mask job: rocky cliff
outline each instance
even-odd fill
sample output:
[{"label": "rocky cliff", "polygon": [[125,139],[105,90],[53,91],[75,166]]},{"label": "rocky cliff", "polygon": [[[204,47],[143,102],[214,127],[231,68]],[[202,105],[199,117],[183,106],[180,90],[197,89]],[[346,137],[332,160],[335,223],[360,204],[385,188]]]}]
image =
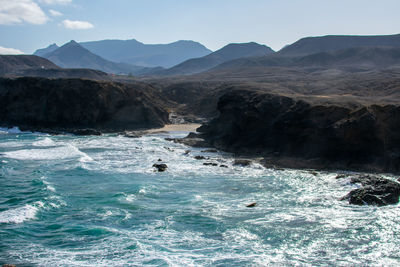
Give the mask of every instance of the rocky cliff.
[{"label": "rocky cliff", "polygon": [[263,156],[266,160],[266,164],[275,164],[287,167],[301,167],[331,169],[352,169],[359,170],[400,172],[400,107],[395,105],[363,105],[355,103],[337,104],[327,104],[314,99],[310,101],[252,90],[234,90],[222,96],[218,103],[219,117],[199,129],[205,139],[214,146],[219,149],[239,154]]},{"label": "rocky cliff", "polygon": [[43,130],[50,129],[63,129],[67,130],[93,128],[102,131],[110,131],[129,130],[156,127],[162,127],[168,120],[168,114],[154,89],[150,86],[142,84],[123,85],[119,83],[101,82],[90,80],[72,79],[19,78],[14,79],[0,78],[0,125],[5,126],[19,126],[25,129]]}]

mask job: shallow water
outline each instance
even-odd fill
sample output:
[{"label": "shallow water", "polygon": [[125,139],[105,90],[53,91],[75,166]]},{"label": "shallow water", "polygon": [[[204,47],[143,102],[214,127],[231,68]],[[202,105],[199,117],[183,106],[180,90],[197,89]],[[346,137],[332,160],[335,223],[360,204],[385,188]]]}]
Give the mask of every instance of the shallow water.
[{"label": "shallow water", "polygon": [[[9,263],[31,266],[137,266],[146,264],[154,266],[332,265],[400,265],[400,212],[399,205],[385,207],[353,206],[338,199],[357,186],[349,184],[348,179],[335,179],[336,173],[320,173],[316,176],[306,171],[266,169],[255,164],[249,167],[232,166],[233,158],[227,153],[202,153],[201,150],[165,141],[165,137],[186,135],[182,133],[161,134],[134,139],[113,135],[95,137],[53,136],[37,133],[21,133],[16,129],[10,130],[0,129],[0,264]],[[197,155],[204,155],[211,158],[206,162],[216,162],[229,166],[225,168],[202,165],[205,161],[193,159]],[[169,166],[166,173],[156,173],[151,166],[160,159]],[[247,209],[246,204],[257,202],[257,207]]]}]

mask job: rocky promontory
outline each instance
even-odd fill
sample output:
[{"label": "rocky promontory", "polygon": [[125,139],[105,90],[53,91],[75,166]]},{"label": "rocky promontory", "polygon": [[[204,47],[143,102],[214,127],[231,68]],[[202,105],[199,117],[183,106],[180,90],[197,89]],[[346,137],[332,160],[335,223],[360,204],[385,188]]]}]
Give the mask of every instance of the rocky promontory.
[{"label": "rocky promontory", "polygon": [[168,115],[158,94],[151,86],[143,84],[124,84],[81,79],[59,79],[29,78],[25,77],[13,79],[7,78],[0,78],[0,126],[18,126],[22,129],[44,131],[69,131],[82,133],[90,133],[89,129],[105,132],[110,132],[161,127],[169,121]]},{"label": "rocky promontory", "polygon": [[261,156],[265,158],[265,165],[277,165],[285,167],[302,168],[335,169],[387,172],[400,172],[400,107],[392,104],[329,103],[313,98],[309,100],[292,96],[286,96],[254,90],[237,89],[227,93],[221,97],[218,103],[219,117],[198,129],[200,136],[213,146],[219,149],[241,155]]}]

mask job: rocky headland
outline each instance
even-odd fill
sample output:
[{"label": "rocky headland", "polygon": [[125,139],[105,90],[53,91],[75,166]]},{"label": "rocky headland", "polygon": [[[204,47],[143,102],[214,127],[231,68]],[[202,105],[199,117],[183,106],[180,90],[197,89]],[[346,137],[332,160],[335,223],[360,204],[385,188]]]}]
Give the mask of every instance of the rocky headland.
[{"label": "rocky headland", "polygon": [[126,84],[79,79],[60,79],[28,78],[0,78],[0,125],[6,127],[19,126],[21,129],[55,133],[64,131],[80,134],[97,134],[101,132],[112,132],[163,127],[169,120],[168,114],[156,90],[149,85],[141,84]]},{"label": "rocky headland", "polygon": [[271,166],[275,165],[284,167],[303,168],[359,170],[373,172],[400,172],[400,138],[398,134],[400,130],[400,106],[391,104],[376,104],[366,105],[358,103],[327,103],[317,98],[299,99],[293,96],[283,96],[255,90],[248,90],[238,89],[227,93],[220,98],[218,104],[219,116],[197,130],[201,133],[197,138],[201,138],[213,147],[240,155],[260,156],[264,157],[265,165]]}]

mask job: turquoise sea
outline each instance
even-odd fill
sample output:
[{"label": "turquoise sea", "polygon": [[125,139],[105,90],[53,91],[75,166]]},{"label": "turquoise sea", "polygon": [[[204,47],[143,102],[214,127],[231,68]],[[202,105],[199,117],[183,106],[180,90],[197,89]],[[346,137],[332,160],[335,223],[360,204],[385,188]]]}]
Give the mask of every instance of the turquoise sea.
[{"label": "turquoise sea", "polygon": [[[267,169],[256,164],[247,167],[233,166],[233,158],[230,154],[200,152],[203,150],[165,141],[165,137],[183,137],[186,133],[162,133],[134,139],[115,135],[80,137],[69,135],[54,136],[37,133],[24,133],[15,129],[0,129],[0,264],[8,263],[20,266],[249,266],[281,265],[400,266],[400,205],[377,208],[370,206],[353,206],[338,199],[357,186],[350,184],[348,179],[335,179],[337,174],[321,172],[314,174],[307,171]],[[165,173],[154,172],[152,165],[160,159],[169,166]],[[229,167],[203,166],[203,162],[215,162]],[[195,155],[203,155],[210,160],[195,160]],[[245,207],[252,202],[258,202],[254,208]]]}]

